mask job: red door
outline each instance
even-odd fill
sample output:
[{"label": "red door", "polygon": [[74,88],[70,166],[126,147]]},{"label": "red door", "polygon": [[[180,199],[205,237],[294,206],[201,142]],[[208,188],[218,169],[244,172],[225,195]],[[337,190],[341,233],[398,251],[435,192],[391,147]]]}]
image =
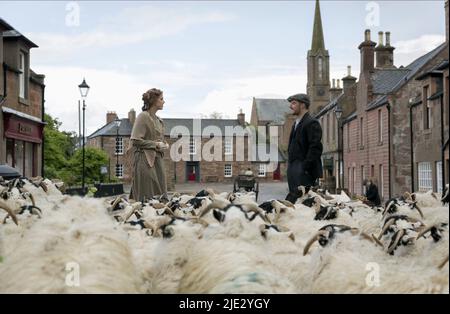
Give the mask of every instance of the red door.
[{"label": "red door", "polygon": [[276,170],[274,171],[273,176],[273,180],[281,180],[281,174],[280,167],[280,163],[278,163],[278,166]]}]

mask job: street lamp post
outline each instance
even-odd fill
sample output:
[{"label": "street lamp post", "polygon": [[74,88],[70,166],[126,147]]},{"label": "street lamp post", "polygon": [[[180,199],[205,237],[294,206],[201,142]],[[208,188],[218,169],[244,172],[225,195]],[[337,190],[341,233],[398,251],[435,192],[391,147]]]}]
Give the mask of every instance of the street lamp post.
[{"label": "street lamp post", "polygon": [[83,113],[83,121],[82,142],[82,189],[84,195],[85,187],[85,107],[86,109],[85,99],[87,96],[90,88],[88,84],[86,82],[84,78],[83,81],[79,86],[78,85],[81,96],[83,99],[83,103],[82,107]]},{"label": "street lamp post", "polygon": [[116,177],[117,177],[119,162],[119,152],[118,148],[119,138],[119,130],[121,122],[121,121],[117,116],[115,120],[116,132],[116,143],[115,147],[116,159]]},{"label": "street lamp post", "polygon": [[343,151],[343,143],[341,143],[342,138],[343,140],[342,127],[342,123],[341,119],[343,111],[341,107],[337,105],[334,111],[336,118],[338,122],[338,178],[339,182],[338,186],[342,191],[343,185],[343,171],[341,163],[342,163],[343,157],[343,155],[341,158],[341,154]]}]

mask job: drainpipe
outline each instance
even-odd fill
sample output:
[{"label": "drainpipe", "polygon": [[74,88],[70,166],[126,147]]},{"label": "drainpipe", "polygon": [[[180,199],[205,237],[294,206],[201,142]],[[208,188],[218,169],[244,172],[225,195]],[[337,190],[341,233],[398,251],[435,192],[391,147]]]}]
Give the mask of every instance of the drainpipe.
[{"label": "drainpipe", "polygon": [[386,107],[388,111],[388,162],[389,160],[388,169],[388,173],[389,191],[389,199],[393,198],[392,197],[392,193],[391,176],[391,107],[389,101]]},{"label": "drainpipe", "polygon": [[[42,154],[41,173],[43,178],[45,173],[44,168],[44,148],[45,144],[44,137],[44,131],[45,125],[43,126],[42,139]],[[46,121],[45,120],[45,98],[44,100],[45,94],[45,85],[42,85],[42,101],[41,99],[42,105],[41,103],[42,109],[42,122]]]},{"label": "drainpipe", "polygon": [[411,166],[411,180],[412,178],[411,185],[411,193],[414,193],[415,189],[415,178],[414,159],[414,151],[413,144],[414,146],[413,140],[414,142],[413,131],[413,116],[412,118],[413,112],[413,107],[411,103],[410,103],[409,107],[409,111],[410,137],[410,146]]},{"label": "drainpipe", "polygon": [[442,191],[444,190],[445,184],[445,157],[444,138],[444,95],[443,93],[440,97],[440,101],[441,107],[440,105],[441,113],[441,148],[442,146],[441,153],[441,167],[442,187]]},{"label": "drainpipe", "polygon": [[2,64],[3,68],[3,77],[4,79],[3,84],[3,88],[4,94],[1,99],[0,102],[0,107],[6,101],[7,95],[7,76],[6,78],[7,71],[6,64],[4,63]]}]

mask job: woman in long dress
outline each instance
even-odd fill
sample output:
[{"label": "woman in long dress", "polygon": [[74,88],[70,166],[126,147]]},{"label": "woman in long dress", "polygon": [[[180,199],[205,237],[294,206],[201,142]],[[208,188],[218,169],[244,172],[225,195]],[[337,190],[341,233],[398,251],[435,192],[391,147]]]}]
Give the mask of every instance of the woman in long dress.
[{"label": "woman in long dress", "polygon": [[164,161],[163,159],[164,155],[163,150],[167,149],[169,145],[164,142],[164,126],[163,122],[155,113],[163,108],[164,104],[163,91],[153,88],[143,94],[143,98],[144,105],[141,112],[136,119],[132,130],[129,149],[128,153],[132,163],[132,184],[130,198],[139,201],[145,201],[156,195],[161,195],[167,192],[166,183]]}]

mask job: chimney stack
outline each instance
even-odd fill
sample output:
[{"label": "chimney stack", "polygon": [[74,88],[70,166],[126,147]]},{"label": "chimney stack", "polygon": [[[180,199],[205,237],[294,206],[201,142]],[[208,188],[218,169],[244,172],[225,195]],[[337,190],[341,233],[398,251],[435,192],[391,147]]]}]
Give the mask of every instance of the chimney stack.
[{"label": "chimney stack", "polygon": [[238,115],[237,114],[237,118],[239,125],[240,125],[244,127],[245,127],[246,122],[245,121],[245,115],[242,110],[241,108],[240,111]]},{"label": "chimney stack", "polygon": [[131,125],[132,126],[133,126],[136,119],[136,113],[134,109],[131,109],[128,114],[128,118]]},{"label": "chimney stack", "polygon": [[115,113],[117,112],[110,111],[112,112],[107,112],[106,117],[106,124],[108,124],[112,122],[118,118],[117,114]]},{"label": "chimney stack", "polygon": [[353,77],[351,74],[351,65],[347,66],[347,76],[343,78],[342,77],[344,94],[347,94],[347,92],[351,86],[353,86],[356,82],[356,77]]},{"label": "chimney stack", "polygon": [[[381,69],[388,68],[395,68],[394,63],[394,56],[393,51],[394,53],[395,48],[390,45],[390,32],[385,32],[386,36],[386,45],[379,44],[375,49],[376,55],[376,67]],[[383,32],[379,32],[380,38],[380,42],[382,42],[383,38],[382,33],[383,35]]]},{"label": "chimney stack", "polygon": [[371,33],[369,29],[368,28],[365,32],[365,41],[360,44],[358,48],[360,49],[361,73],[363,73],[368,74],[368,73],[373,71],[374,69],[374,48],[377,44],[375,42],[371,41]]},{"label": "chimney stack", "polygon": [[340,80],[338,79],[332,79],[332,88],[330,88],[330,101],[336,98],[342,93],[342,89],[340,87]]}]

